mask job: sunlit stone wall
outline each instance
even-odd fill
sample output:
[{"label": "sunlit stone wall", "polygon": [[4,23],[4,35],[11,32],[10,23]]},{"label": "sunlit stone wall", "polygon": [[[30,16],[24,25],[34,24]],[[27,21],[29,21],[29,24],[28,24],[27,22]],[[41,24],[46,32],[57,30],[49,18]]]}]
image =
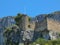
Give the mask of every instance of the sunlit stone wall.
[{"label": "sunlit stone wall", "polygon": [[60,32],[60,15],[52,15],[48,17],[47,20],[47,26],[48,30],[57,31],[55,32]]}]

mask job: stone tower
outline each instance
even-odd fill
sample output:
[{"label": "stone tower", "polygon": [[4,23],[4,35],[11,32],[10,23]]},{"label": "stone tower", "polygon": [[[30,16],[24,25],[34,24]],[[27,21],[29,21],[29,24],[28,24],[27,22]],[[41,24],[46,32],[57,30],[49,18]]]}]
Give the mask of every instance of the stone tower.
[{"label": "stone tower", "polygon": [[21,28],[24,30],[34,30],[35,26],[35,22],[28,19],[30,18],[26,15],[23,15],[22,19],[22,23]]},{"label": "stone tower", "polygon": [[23,37],[22,35],[23,41],[29,40],[30,41],[31,41],[33,37],[35,26],[35,22],[30,19],[29,18],[27,15],[23,15],[22,18],[22,22],[20,28],[21,26],[22,31],[21,31],[23,34],[22,33]]}]

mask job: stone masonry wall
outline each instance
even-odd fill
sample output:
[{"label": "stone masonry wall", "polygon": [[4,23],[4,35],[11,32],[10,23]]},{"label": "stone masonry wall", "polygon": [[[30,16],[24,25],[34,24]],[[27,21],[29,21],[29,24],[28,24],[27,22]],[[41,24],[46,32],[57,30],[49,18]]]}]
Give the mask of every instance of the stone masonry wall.
[{"label": "stone masonry wall", "polygon": [[[58,32],[60,32],[60,22],[59,20],[58,22],[59,18],[56,20],[55,21],[56,17],[55,19],[53,18],[47,18],[47,29],[50,30]],[[58,16],[58,15],[57,14],[57,16]]]},{"label": "stone masonry wall", "polygon": [[29,17],[27,16],[23,16],[22,19],[22,25],[21,29],[23,26],[23,30],[34,30],[35,26],[35,22],[29,21]]}]

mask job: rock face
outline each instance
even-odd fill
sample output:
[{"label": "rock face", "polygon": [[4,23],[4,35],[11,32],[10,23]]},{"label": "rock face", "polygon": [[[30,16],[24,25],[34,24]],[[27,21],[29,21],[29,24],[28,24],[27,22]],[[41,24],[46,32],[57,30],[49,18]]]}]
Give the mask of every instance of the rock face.
[{"label": "rock face", "polygon": [[18,27],[19,26],[12,26],[10,31],[10,29],[7,29],[4,33],[4,38],[6,38],[5,43],[5,45],[18,45],[21,39],[20,35],[20,31]]},{"label": "rock face", "polygon": [[0,33],[0,45],[4,45],[5,44],[5,40],[3,34],[3,33]]},{"label": "rock face", "polygon": [[[22,16],[21,22],[19,23],[19,28],[21,29],[19,30],[19,34],[17,33],[16,34],[14,32],[12,32],[14,35],[11,36],[12,37],[13,42],[19,40],[19,43],[22,43],[23,41],[25,41],[25,40],[29,40],[29,41],[35,41],[36,39],[38,39],[38,38],[43,38],[48,40],[48,39],[51,39],[52,40],[52,39],[54,40],[58,38],[60,38],[59,33],[60,32],[60,12],[58,13],[56,12],[51,14],[42,14],[35,17],[35,18],[31,18],[31,19],[29,19],[29,16],[25,15]],[[3,29],[7,27],[9,27],[15,24],[14,18],[13,17],[6,17],[6,18],[4,18],[0,21],[0,26],[2,26],[2,27],[0,27],[0,33]],[[3,35],[1,36],[1,33],[0,34],[1,37],[3,37]],[[15,32],[17,29],[14,29]],[[4,28],[1,28],[4,27]],[[2,25],[1,25],[2,24]],[[9,37],[9,36],[8,36]],[[1,39],[1,38],[0,39]]]},{"label": "rock face", "polygon": [[3,19],[0,19],[0,45],[4,45],[4,41],[3,32],[3,28],[1,20]]},{"label": "rock face", "polygon": [[47,28],[50,32],[49,31],[50,35],[50,36],[52,40],[60,38],[59,34],[60,32],[60,14],[58,13],[59,14],[53,13],[55,14],[50,14],[47,18]]},{"label": "rock face", "polygon": [[33,36],[34,32],[32,31],[24,31],[23,38],[24,42],[26,39],[29,39],[29,41],[32,41]]},{"label": "rock face", "polygon": [[9,27],[15,24],[16,23],[14,17],[10,16],[2,18],[2,25],[4,28]]},{"label": "rock face", "polygon": [[59,33],[58,33],[55,31],[50,31],[49,33],[51,40],[55,40],[60,38]]},{"label": "rock face", "polygon": [[34,33],[34,40],[37,40],[35,39],[39,38],[49,39],[49,31],[47,29],[47,19],[45,15],[40,15],[36,17],[36,20]]},{"label": "rock face", "polygon": [[[39,15],[41,16],[37,16],[36,19],[37,20],[35,24],[36,26],[35,25],[35,30],[38,31],[38,30],[43,31],[45,29],[47,29],[47,21],[45,15]],[[42,19],[41,20],[41,18],[42,18]]]},{"label": "rock face", "polygon": [[5,41],[3,34],[5,30],[5,28],[10,27],[15,24],[14,18],[11,16],[7,16],[9,17],[5,17],[1,19],[0,20],[0,45],[4,45]]}]

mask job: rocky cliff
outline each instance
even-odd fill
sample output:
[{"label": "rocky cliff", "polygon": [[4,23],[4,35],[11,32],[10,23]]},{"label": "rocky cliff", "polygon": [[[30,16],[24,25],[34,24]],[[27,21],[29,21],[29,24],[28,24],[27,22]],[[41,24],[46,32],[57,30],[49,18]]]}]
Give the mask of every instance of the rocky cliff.
[{"label": "rocky cliff", "polygon": [[[14,42],[14,41],[16,41],[19,43],[26,41],[26,40],[29,40],[29,41],[35,41],[36,39],[38,39],[38,38],[43,38],[49,40],[50,39],[52,40],[52,39],[57,39],[57,38],[60,38],[59,33],[60,33],[60,12],[57,13],[57,12],[51,13],[51,14],[42,14],[35,17],[35,18],[31,18],[29,16],[20,14],[18,16],[16,16],[17,18],[15,19],[18,24],[17,26],[19,27],[19,31],[18,31],[19,33],[15,33],[15,31],[17,31],[18,29],[14,29],[14,31],[13,32],[9,33],[10,35],[8,35],[8,37],[6,37],[8,39],[11,38],[12,41]],[[4,23],[4,24],[6,24]],[[11,23],[11,22],[10,23]],[[7,24],[8,25],[8,24]],[[16,25],[16,24],[15,24]],[[6,25],[5,25],[6,26]],[[11,36],[10,35],[11,35]],[[18,40],[18,41],[17,40]]]}]

